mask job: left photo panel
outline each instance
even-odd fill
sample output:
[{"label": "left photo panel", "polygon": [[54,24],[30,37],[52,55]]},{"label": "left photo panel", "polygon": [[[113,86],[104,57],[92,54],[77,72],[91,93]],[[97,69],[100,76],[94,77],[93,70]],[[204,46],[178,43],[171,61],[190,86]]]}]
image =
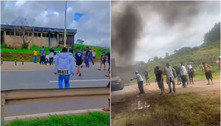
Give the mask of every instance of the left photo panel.
[{"label": "left photo panel", "polygon": [[41,126],[46,125],[50,126],[59,125],[63,126],[72,125],[95,125],[110,126],[110,32],[110,1],[32,1],[18,0],[16,1],[1,1],[1,125],[20,126]]}]

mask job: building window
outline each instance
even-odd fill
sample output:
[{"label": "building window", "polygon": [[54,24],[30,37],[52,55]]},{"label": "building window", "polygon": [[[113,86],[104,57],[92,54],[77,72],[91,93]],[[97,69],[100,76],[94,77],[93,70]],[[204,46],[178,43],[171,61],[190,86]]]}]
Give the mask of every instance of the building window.
[{"label": "building window", "polygon": [[37,37],[37,33],[34,33],[34,37]]},{"label": "building window", "polygon": [[29,36],[32,36],[32,33],[29,33]]},{"label": "building window", "polygon": [[19,32],[16,32],[16,36],[19,36]]},{"label": "building window", "polygon": [[46,34],[46,37],[49,37],[49,34]]},{"label": "building window", "polygon": [[10,35],[10,31],[6,31],[6,35]]},{"label": "building window", "polygon": [[25,32],[25,36],[28,36],[28,32]]},{"label": "building window", "polygon": [[14,35],[14,31],[11,31],[11,35]]},{"label": "building window", "polygon": [[38,37],[41,37],[41,33],[38,33]]},{"label": "building window", "polygon": [[47,35],[44,33],[41,35],[44,37]]},{"label": "building window", "polygon": [[23,36],[23,33],[21,32],[18,34],[21,36]]}]

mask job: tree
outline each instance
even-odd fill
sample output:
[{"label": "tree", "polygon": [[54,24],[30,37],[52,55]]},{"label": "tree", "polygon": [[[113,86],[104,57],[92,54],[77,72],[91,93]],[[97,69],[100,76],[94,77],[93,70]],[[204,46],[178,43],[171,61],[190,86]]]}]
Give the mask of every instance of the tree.
[{"label": "tree", "polygon": [[34,28],[32,27],[27,27],[29,26],[29,22],[28,22],[27,18],[19,16],[20,17],[18,17],[10,23],[17,26],[15,28],[14,30],[16,35],[20,36],[22,41],[22,48],[27,48],[25,49],[29,48],[29,45],[32,39],[33,39],[33,35],[32,35],[34,31]]},{"label": "tree", "polygon": [[34,36],[33,33],[34,33],[34,29],[32,27],[22,26],[16,26],[14,30],[16,34],[18,34],[20,37],[22,41],[22,48],[26,48],[25,49],[29,48],[29,45]]},{"label": "tree", "polygon": [[208,45],[210,43],[215,42],[220,40],[220,22],[218,23],[216,23],[212,29],[208,32],[205,34],[204,39],[204,45]]},{"label": "tree", "polygon": [[80,44],[81,46],[81,50],[82,48],[82,46],[84,42],[85,41],[81,39],[77,39],[76,43]]}]

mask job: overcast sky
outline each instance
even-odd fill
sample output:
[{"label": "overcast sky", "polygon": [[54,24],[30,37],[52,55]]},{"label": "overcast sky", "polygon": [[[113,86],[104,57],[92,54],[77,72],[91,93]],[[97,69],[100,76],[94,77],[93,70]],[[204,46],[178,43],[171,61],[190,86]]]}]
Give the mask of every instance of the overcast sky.
[{"label": "overcast sky", "polygon": [[[217,2],[206,2],[199,5],[194,5],[197,6],[198,12],[192,16],[191,14],[188,15],[181,13],[181,16],[185,16],[188,17],[189,15],[188,21],[186,21],[182,24],[183,22],[179,20],[174,21],[174,24],[169,26],[165,24],[163,20],[161,18],[161,14],[159,13],[153,13],[149,16],[143,18],[146,18],[146,22],[144,25],[145,27],[143,36],[140,39],[138,44],[138,48],[136,54],[137,57],[134,59],[137,61],[146,61],[150,58],[152,58],[156,56],[164,57],[167,51],[170,55],[171,54],[173,53],[175,49],[179,49],[186,46],[191,47],[198,46],[202,44],[205,33],[209,31],[215,24],[216,23],[220,21],[220,4]],[[180,5],[180,9],[182,8]]]},{"label": "overcast sky", "polygon": [[143,61],[147,62],[151,58],[155,56],[164,57],[166,53],[172,54],[176,50],[186,46],[191,47],[198,46],[203,43],[204,34],[210,30],[214,25],[220,21],[220,3],[218,2],[161,2],[117,2],[112,5],[112,15],[120,13],[124,13],[124,7],[128,4],[132,5],[138,11],[137,15],[140,15],[142,19],[142,28],[140,32],[142,31],[141,35],[136,39],[137,45],[134,51],[135,56],[134,57],[135,61]]},{"label": "overcast sky", "polygon": [[[100,1],[101,2],[79,1],[68,1],[67,12],[67,28],[72,29],[77,29],[77,35],[75,40],[79,38],[85,40],[85,44],[102,46],[105,47],[110,47],[110,2]],[[60,28],[64,28],[64,13],[65,1],[32,1],[18,0],[13,2],[11,1],[7,1],[1,2],[1,24],[7,24],[16,25],[27,24],[31,26],[47,27]]]}]

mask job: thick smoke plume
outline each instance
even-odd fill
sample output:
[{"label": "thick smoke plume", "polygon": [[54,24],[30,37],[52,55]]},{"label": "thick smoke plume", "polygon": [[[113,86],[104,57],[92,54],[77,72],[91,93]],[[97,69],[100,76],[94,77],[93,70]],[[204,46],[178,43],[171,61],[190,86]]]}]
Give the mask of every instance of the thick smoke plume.
[{"label": "thick smoke plume", "polygon": [[175,27],[177,27],[182,31],[186,31],[185,30],[194,18],[197,18],[198,13],[200,12],[201,6],[205,2],[181,2],[171,1],[167,2],[167,1],[162,2],[146,1],[142,1],[140,2],[112,2],[111,19],[111,35],[112,57],[114,57],[118,65],[128,65],[132,64],[134,59],[136,48],[137,43],[139,43],[139,39],[143,32],[146,28],[146,25],[149,19],[156,15],[160,17],[165,28],[169,30]]},{"label": "thick smoke plume", "polygon": [[128,5],[124,6],[122,12],[118,13],[116,14],[118,15],[112,15],[112,17],[113,17],[111,22],[112,24],[111,29],[112,29],[111,33],[112,51],[114,55],[112,56],[116,57],[116,60],[114,61],[121,62],[121,65],[130,65],[133,59],[134,51],[136,47],[136,42],[139,37],[141,32],[142,32],[142,22],[141,17],[138,10],[135,8],[134,8],[132,4],[126,4]]}]

